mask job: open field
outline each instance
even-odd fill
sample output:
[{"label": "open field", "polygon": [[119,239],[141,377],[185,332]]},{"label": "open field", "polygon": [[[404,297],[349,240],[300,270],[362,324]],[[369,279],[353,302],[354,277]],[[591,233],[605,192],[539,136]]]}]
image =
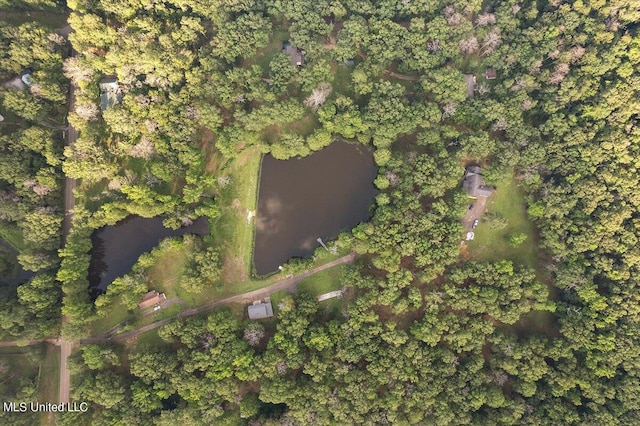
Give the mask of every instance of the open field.
[{"label": "open field", "polygon": [[[475,240],[467,242],[470,259],[482,261],[494,261],[502,259],[512,260],[514,264],[525,265],[535,269],[537,268],[539,261],[536,230],[527,217],[525,201],[522,192],[513,179],[509,179],[498,183],[496,192],[487,200],[486,211],[475,231]],[[493,229],[488,222],[487,214],[499,214],[506,220],[507,225],[501,229]],[[509,244],[509,237],[521,233],[526,235],[526,240],[516,247]]]},{"label": "open field", "polygon": [[316,296],[336,290],[340,290],[343,286],[341,282],[341,276],[346,266],[342,265],[318,273],[301,281],[297,289],[307,291],[314,296]]},{"label": "open field", "polygon": [[[556,298],[555,289],[550,283],[548,273],[542,266],[542,257],[538,244],[538,237],[534,226],[527,216],[524,196],[514,179],[498,182],[496,192],[487,200],[486,213],[475,231],[475,240],[467,242],[469,258],[473,260],[486,261],[495,261],[503,259],[511,260],[514,264],[530,267],[536,272],[537,279],[541,282],[546,283],[552,300]],[[542,334],[553,338],[558,335],[557,325],[553,314],[549,312],[535,311],[525,315],[513,326],[506,328],[519,335]],[[492,229],[487,219],[487,214],[497,213],[506,219],[507,225],[502,229]],[[509,243],[509,237],[518,234],[526,235],[526,240],[519,245],[515,247]]]},{"label": "open field", "polygon": [[42,402],[48,402],[57,403],[58,399],[60,364],[60,347],[51,344],[47,344],[44,360],[41,364],[38,385],[39,400]]},{"label": "open field", "polygon": [[0,21],[4,21],[11,24],[16,25],[33,22],[37,22],[49,28],[54,29],[64,27],[67,23],[67,19],[68,15],[63,13],[56,13],[48,11],[19,11],[14,12],[10,11],[0,11]]},{"label": "open field", "polygon": [[[344,288],[341,280],[345,268],[345,264],[323,271],[305,279],[298,285],[298,289],[307,291],[315,296]],[[345,301],[345,298],[333,298],[320,302],[320,306],[323,311],[326,318],[335,317],[341,310]]]}]

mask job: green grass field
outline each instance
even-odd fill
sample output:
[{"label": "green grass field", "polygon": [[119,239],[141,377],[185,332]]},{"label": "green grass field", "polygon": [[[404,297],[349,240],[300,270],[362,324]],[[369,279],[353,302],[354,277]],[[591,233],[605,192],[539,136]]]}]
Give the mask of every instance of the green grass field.
[{"label": "green grass field", "polygon": [[345,266],[344,265],[340,265],[313,275],[301,281],[297,288],[300,290],[304,290],[315,296],[341,289],[343,287],[341,279]]},{"label": "green grass field", "polygon": [[[475,231],[475,240],[468,242],[468,251],[471,259],[482,261],[495,261],[503,259],[512,260],[514,264],[525,265],[537,270],[539,259],[539,251],[537,245],[538,240],[534,226],[529,220],[526,213],[526,206],[523,193],[512,178],[498,183],[496,192],[487,200],[487,208],[484,215]],[[491,229],[486,219],[488,212],[501,214],[506,220],[508,224],[504,229]],[[510,245],[508,240],[510,236],[522,233],[526,235],[526,240],[517,247]]]},{"label": "green grass field", "polygon": [[270,62],[276,54],[282,51],[282,42],[289,39],[289,35],[287,31],[276,31],[272,33],[270,41],[264,48],[260,49],[252,56],[243,60],[243,66],[246,67],[253,65],[259,65],[265,72],[268,72]]},{"label": "green grass field", "polygon": [[[341,281],[345,266],[341,265],[318,273],[301,281],[297,288],[300,290],[306,290],[312,295],[316,296],[333,291],[343,289],[342,279]],[[321,310],[323,311],[325,318],[335,317],[341,310],[344,302],[344,298],[333,298],[320,302]]]},{"label": "green grass field", "polygon": [[18,252],[24,249],[25,245],[21,229],[16,226],[4,223],[0,228],[0,238],[14,248]]},{"label": "green grass field", "polygon": [[0,20],[14,25],[18,25],[35,21],[51,29],[55,29],[63,27],[67,24],[67,14],[61,13],[57,13],[46,11],[21,11],[17,12],[5,11],[0,11]]},{"label": "green grass field", "polygon": [[[58,401],[60,362],[60,348],[57,346],[48,344],[46,347],[45,357],[40,367],[38,382],[38,387],[39,401],[57,403]],[[41,417],[48,418],[45,412]]]},{"label": "green grass field", "polygon": [[133,319],[126,307],[120,302],[120,298],[116,297],[112,303],[110,313],[105,317],[96,319],[91,325],[91,335],[97,335],[102,334],[111,328],[130,318]]},{"label": "green grass field", "polygon": [[[550,283],[548,273],[542,266],[542,256],[538,244],[538,237],[534,226],[527,216],[525,199],[521,190],[513,178],[498,183],[496,192],[488,199],[487,208],[485,215],[489,212],[500,213],[507,221],[508,225],[502,229],[491,229],[486,220],[481,220],[475,232],[475,239],[468,244],[468,253],[471,260],[487,261],[510,260],[515,264],[530,267],[536,272],[537,279],[548,286],[551,300],[556,298],[555,289]],[[545,311],[533,311],[521,317],[517,323],[505,328],[518,335],[542,334],[551,337],[558,336],[558,331],[553,314]],[[509,236],[521,233],[526,235],[526,240],[516,247],[509,244]]]}]

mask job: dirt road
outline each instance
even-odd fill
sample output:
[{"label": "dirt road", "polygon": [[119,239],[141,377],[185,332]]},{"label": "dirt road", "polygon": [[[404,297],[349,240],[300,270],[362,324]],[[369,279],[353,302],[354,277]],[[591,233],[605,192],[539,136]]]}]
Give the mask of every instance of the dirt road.
[{"label": "dirt road", "polygon": [[71,354],[74,344],[74,342],[63,340],[60,343],[61,350],[60,357],[61,361],[60,366],[59,398],[59,403],[64,403],[69,402],[70,396],[70,371],[68,370],[67,359]]},{"label": "dirt road", "polygon": [[188,309],[173,317],[153,323],[135,330],[123,333],[112,337],[112,339],[122,341],[134,338],[143,333],[163,326],[171,322],[177,318],[186,318],[206,312],[216,307],[235,302],[250,301],[264,298],[269,296],[278,291],[283,290],[294,292],[297,290],[297,284],[304,279],[314,274],[341,264],[351,263],[355,259],[356,255],[352,253],[323,265],[314,268],[304,273],[285,279],[263,288],[223,299],[211,302],[194,309]]}]

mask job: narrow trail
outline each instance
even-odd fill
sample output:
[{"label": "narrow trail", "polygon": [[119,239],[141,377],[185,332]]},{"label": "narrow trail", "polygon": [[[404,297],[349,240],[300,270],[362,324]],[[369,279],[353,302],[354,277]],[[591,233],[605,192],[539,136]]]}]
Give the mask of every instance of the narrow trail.
[{"label": "narrow trail", "polygon": [[[66,341],[61,335],[60,342],[61,351],[60,358],[59,391],[59,402],[64,403],[69,402],[70,396],[70,372],[68,368],[68,359],[73,349],[79,342]],[[63,244],[66,244],[67,239],[72,226],[73,214],[73,210],[75,206],[75,199],[74,190],[76,186],[76,180],[65,176],[64,207],[65,214],[63,224]],[[77,140],[78,134],[76,130],[68,124],[66,146],[73,146]],[[73,111],[75,107],[75,86],[72,81],[69,86],[69,112]],[[72,57],[76,55],[75,49],[71,48],[68,55]],[[68,35],[72,30],[65,27],[66,37],[68,41]],[[62,317],[62,323],[66,321],[66,317]]]}]

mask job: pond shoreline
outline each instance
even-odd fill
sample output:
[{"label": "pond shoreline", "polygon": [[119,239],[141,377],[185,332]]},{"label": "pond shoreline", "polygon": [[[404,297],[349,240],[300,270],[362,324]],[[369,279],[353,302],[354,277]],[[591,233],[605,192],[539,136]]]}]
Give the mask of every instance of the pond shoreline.
[{"label": "pond shoreline", "polygon": [[280,161],[269,154],[262,156],[258,185],[258,195],[254,233],[254,246],[252,260],[252,274],[261,280],[279,271],[278,267],[293,258],[308,258],[319,245],[316,238],[322,238],[326,241],[332,240],[340,233],[370,219],[375,196],[378,192],[373,183],[378,171],[371,148],[361,144],[337,140],[328,146],[307,156]]}]

